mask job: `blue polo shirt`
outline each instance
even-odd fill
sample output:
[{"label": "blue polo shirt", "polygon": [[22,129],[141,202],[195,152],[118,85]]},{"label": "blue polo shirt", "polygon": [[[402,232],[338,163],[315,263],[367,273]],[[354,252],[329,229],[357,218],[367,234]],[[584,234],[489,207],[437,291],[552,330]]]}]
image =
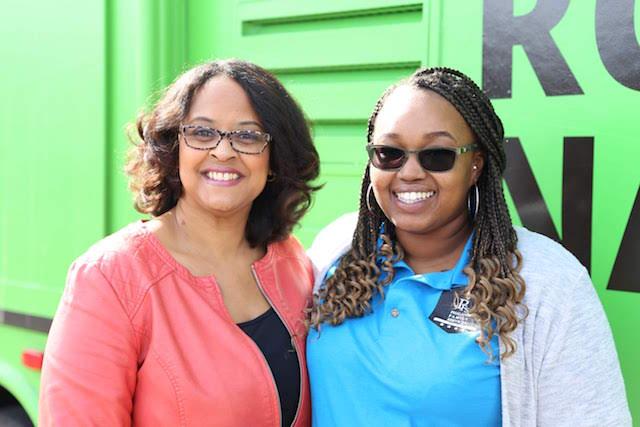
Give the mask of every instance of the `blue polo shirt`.
[{"label": "blue polo shirt", "polygon": [[313,426],[321,427],[332,426],[501,426],[499,349],[497,336],[492,341],[494,361],[490,363],[475,341],[478,334],[477,326],[468,315],[469,301],[453,298],[455,291],[467,285],[467,277],[462,271],[469,262],[472,240],[471,236],[453,270],[416,275],[403,260],[394,264],[395,278],[385,289],[385,297],[375,296],[372,300],[372,312],[360,318],[351,318],[336,327],[324,323],[319,332],[312,328],[307,339],[307,360],[311,385]]}]

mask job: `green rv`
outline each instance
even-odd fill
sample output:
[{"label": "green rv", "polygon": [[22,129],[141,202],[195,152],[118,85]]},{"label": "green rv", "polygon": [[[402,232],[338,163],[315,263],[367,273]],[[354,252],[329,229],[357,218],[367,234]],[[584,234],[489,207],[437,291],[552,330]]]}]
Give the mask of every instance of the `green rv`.
[{"label": "green rv", "polygon": [[377,98],[386,86],[422,66],[444,65],[460,69],[482,84],[506,125],[509,166],[505,179],[513,220],[564,243],[588,268],[613,330],[633,416],[640,420],[640,166],[640,1],[628,0],[193,0],[9,1],[2,2],[0,33],[0,285],[0,426],[37,424],[40,367],[48,329],[61,295],[69,263],[96,241],[137,218],[122,170],[127,141],[126,127],[183,68],[212,58],[237,57],[253,61],[273,71],[294,94],[308,114],[322,161],[322,188],[297,234],[307,247],[319,229],[342,213],[356,210],[359,182],[366,159],[364,148],[366,120]]}]

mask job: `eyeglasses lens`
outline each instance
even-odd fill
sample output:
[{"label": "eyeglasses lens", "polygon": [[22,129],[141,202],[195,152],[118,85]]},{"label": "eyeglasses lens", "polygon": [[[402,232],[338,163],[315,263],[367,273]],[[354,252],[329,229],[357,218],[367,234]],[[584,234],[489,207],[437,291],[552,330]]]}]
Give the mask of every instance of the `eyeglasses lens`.
[{"label": "eyeglasses lens", "polygon": [[217,130],[209,128],[203,127],[184,127],[184,134],[190,146],[197,148],[207,148],[217,144],[220,139],[220,134]]},{"label": "eyeglasses lens", "polygon": [[396,169],[403,166],[405,159],[405,153],[399,149],[391,147],[375,147],[370,152],[371,161],[373,162],[375,167],[382,169]]},{"label": "eyeglasses lens", "polygon": [[[370,147],[368,150],[370,159],[374,166],[383,170],[396,170],[401,168],[406,161],[407,153],[401,149],[393,147],[377,146],[379,147]],[[454,165],[456,158],[456,152],[451,150],[437,149],[426,149],[419,152],[417,157],[422,168],[428,171],[437,172],[442,172],[450,170]]]},{"label": "eyeglasses lens", "polygon": [[442,172],[450,170],[453,166],[456,158],[456,154],[454,151],[443,149],[430,149],[421,151],[418,155],[419,161],[422,167],[426,170],[434,172]]},{"label": "eyeglasses lens", "polygon": [[[244,131],[237,131],[225,134],[227,135],[233,149],[240,153],[255,154],[261,153],[269,141],[269,135],[265,133],[249,130]],[[211,149],[217,146],[222,138],[221,132],[212,128],[196,126],[193,127],[185,126],[183,131],[188,145],[197,149]]]},{"label": "eyeglasses lens", "polygon": [[250,131],[242,131],[233,134],[230,136],[233,147],[237,150],[241,152],[250,153],[258,153],[262,151],[267,141],[267,138],[265,134],[258,133]]}]

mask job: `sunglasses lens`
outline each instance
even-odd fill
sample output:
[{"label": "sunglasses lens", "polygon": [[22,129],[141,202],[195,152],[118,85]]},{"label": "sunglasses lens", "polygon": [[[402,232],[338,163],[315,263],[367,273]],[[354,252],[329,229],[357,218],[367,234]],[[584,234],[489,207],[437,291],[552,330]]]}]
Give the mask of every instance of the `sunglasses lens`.
[{"label": "sunglasses lens", "polygon": [[370,147],[369,152],[370,160],[376,168],[383,169],[398,169],[404,164],[405,154],[403,150],[391,147]]},{"label": "sunglasses lens", "polygon": [[422,167],[426,170],[436,172],[442,172],[450,170],[454,165],[456,158],[456,154],[454,151],[443,149],[427,149],[429,150],[424,150],[419,153],[419,161]]}]

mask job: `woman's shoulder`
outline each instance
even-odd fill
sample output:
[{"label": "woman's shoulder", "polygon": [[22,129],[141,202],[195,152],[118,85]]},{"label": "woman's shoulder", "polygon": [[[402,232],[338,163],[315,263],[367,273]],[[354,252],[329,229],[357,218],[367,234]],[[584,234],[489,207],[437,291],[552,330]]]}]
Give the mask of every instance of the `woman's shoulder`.
[{"label": "woman's shoulder", "polygon": [[129,224],[111,234],[104,237],[90,246],[85,252],[76,259],[76,262],[93,263],[103,264],[108,263],[112,260],[130,255],[135,254],[144,243],[146,239],[147,231],[142,221],[138,221]]},{"label": "woman's shoulder", "polygon": [[518,238],[518,249],[522,256],[522,268],[520,272],[526,284],[525,302],[532,308],[541,304],[548,306],[561,306],[579,300],[590,305],[597,303],[597,298],[588,271],[572,253],[566,249],[559,243],[545,236],[522,227],[515,227]]},{"label": "woman's shoulder", "polygon": [[97,269],[104,278],[110,282],[144,283],[155,279],[171,270],[170,266],[163,262],[155,246],[152,235],[143,221],[137,221],[126,226],[92,245],[86,252],[76,259],[72,265],[71,269]]},{"label": "woman's shoulder", "polygon": [[306,270],[312,272],[311,262],[305,251],[304,247],[294,235],[289,235],[281,240],[269,244],[267,257],[269,262],[276,263],[285,262],[289,263],[293,261],[299,263]]},{"label": "woman's shoulder", "polygon": [[343,215],[334,220],[322,229],[316,236],[312,244],[307,253],[317,267],[325,267],[332,264],[339,257],[346,252],[351,245],[353,235],[357,222],[357,212],[352,212]]},{"label": "woman's shoulder", "polygon": [[343,215],[333,221],[321,230],[317,235],[307,253],[312,262],[316,279],[315,278],[314,291],[318,290],[324,278],[329,270],[341,256],[345,254],[351,247],[354,231],[356,227],[358,218],[358,212],[352,212]]},{"label": "woman's shoulder", "polygon": [[529,230],[523,227],[513,227],[516,231],[518,239],[517,247],[523,258],[522,272],[529,274],[535,274],[548,277],[551,276],[558,276],[562,277],[580,275],[586,271],[584,267],[572,253],[566,249],[559,243],[541,234]]}]

